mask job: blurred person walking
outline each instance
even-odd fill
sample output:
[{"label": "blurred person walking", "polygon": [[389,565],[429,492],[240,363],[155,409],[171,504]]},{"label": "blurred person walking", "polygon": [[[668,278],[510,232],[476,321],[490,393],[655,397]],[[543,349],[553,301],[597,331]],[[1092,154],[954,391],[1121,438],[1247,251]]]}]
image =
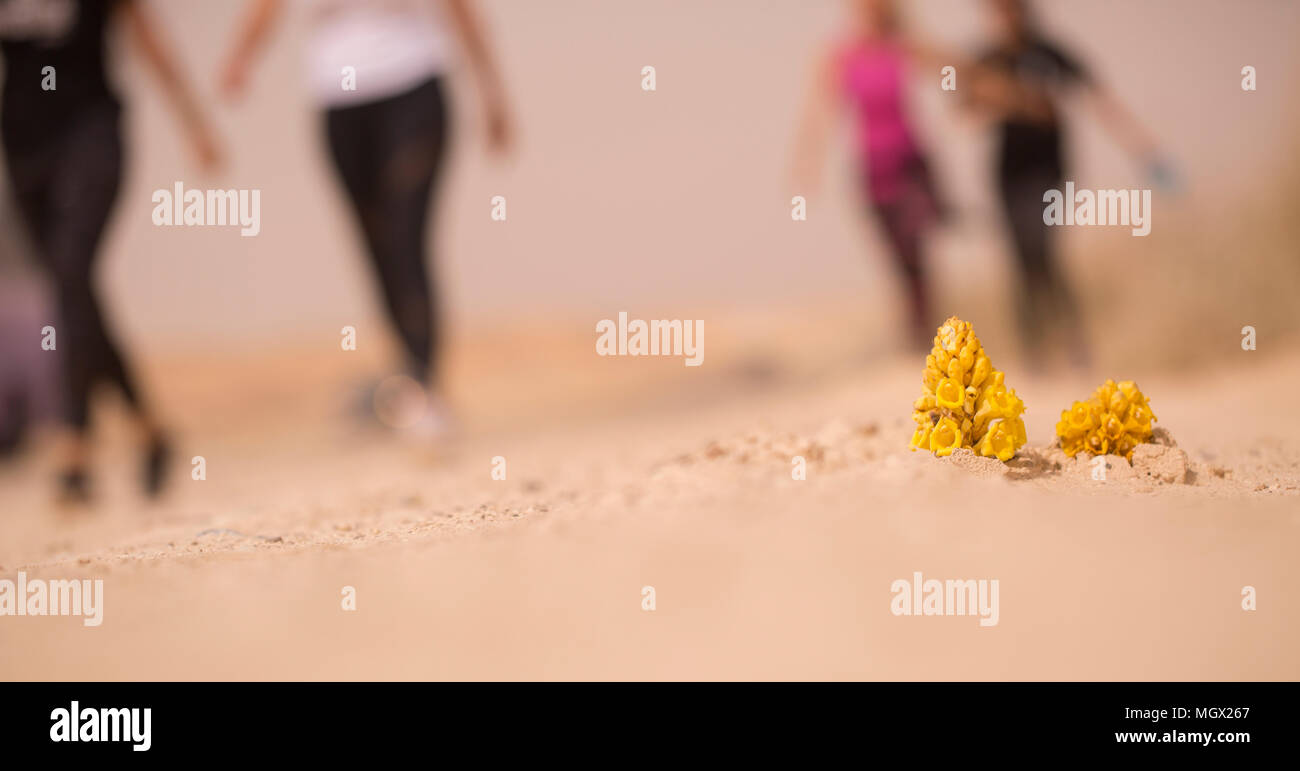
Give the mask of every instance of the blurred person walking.
[{"label": "blurred person walking", "polygon": [[5,181],[0,183],[0,461],[20,451],[27,437],[37,425],[54,417],[57,411],[58,375],[54,357],[33,343],[36,331],[53,322],[53,313],[44,282],[37,273],[27,245]]},{"label": "blurred person walking", "polygon": [[937,321],[931,315],[929,282],[925,267],[924,240],[940,217],[941,208],[924,150],[914,129],[906,96],[906,81],[910,65],[917,59],[930,59],[926,50],[904,38],[895,0],[855,0],[853,30],[845,40],[834,42],[818,65],[796,152],[796,181],[816,188],[831,118],[838,107],[849,111],[854,121],[859,180],[887,242],[893,263],[905,285],[910,345],[927,350]]},{"label": "blurred person walking", "polygon": [[58,315],[54,341],[60,357],[64,419],[70,429],[61,451],[59,483],[62,499],[79,502],[90,498],[88,467],[91,396],[96,385],[108,383],[120,390],[142,435],[144,447],[143,486],[151,496],[162,491],[169,451],[165,435],[104,320],[94,274],[101,239],[118,194],[124,162],[121,126],[124,108],[107,76],[110,31],[115,20],[122,19],[130,34],[129,41],[156,75],[168,101],[177,112],[201,163],[210,168],[217,160],[216,145],[150,13],[139,0],[0,0],[0,48],[5,74],[0,103],[0,134],[15,201],[38,259],[52,279]]},{"label": "blurred person walking", "polygon": [[1044,192],[1062,189],[1067,174],[1065,156],[1066,132],[1063,100],[1076,94],[1082,96],[1122,146],[1143,163],[1152,180],[1163,187],[1172,183],[1172,172],[1159,158],[1151,140],[1113,95],[1098,82],[1076,56],[1041,32],[1027,0],[988,0],[998,30],[994,45],[977,58],[968,89],[962,90],[968,107],[996,120],[998,136],[996,187],[1011,235],[1019,277],[1018,323],[1030,362],[1040,360],[1050,333],[1055,329],[1065,336],[1065,346],[1075,366],[1086,366],[1089,353],[1078,303],[1061,270],[1055,235],[1044,221]]},{"label": "blurred person walking", "polygon": [[[308,84],[323,122],[333,165],[354,209],[384,301],[384,308],[403,346],[405,377],[395,378],[406,385],[388,399],[382,385],[375,395],[375,409],[386,423],[425,436],[443,435],[450,427],[450,413],[441,395],[438,365],[441,339],[438,296],[433,284],[427,246],[431,207],[436,204],[451,121],[445,80],[454,55],[452,35],[467,57],[483,98],[489,150],[504,151],[509,144],[510,129],[503,85],[488,39],[469,0],[300,0],[310,23],[307,57]],[[244,92],[253,62],[283,10],[284,0],[252,0],[221,76],[221,89],[232,98]]]}]

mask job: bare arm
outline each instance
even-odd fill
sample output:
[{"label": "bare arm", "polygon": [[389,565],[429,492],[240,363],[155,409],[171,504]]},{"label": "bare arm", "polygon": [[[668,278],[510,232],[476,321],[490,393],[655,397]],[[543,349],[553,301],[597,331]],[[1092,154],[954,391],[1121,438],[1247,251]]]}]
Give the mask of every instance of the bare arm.
[{"label": "bare arm", "polygon": [[975,62],[968,57],[951,50],[939,47],[925,40],[912,36],[907,36],[903,41],[903,47],[909,58],[927,67],[933,67],[954,66],[959,72],[977,66]]},{"label": "bare arm", "polygon": [[964,103],[976,112],[997,120],[1014,119],[1048,125],[1056,120],[1051,101],[1047,94],[1035,86],[1024,83],[1012,76],[993,67],[972,63],[969,67]]},{"label": "bare arm", "polygon": [[450,20],[469,62],[481,94],[486,113],[489,147],[494,150],[505,150],[510,144],[510,124],[503,81],[495,57],[475,8],[470,0],[445,0]]},{"label": "bare arm", "polygon": [[219,164],[220,154],[207,121],[169,48],[164,42],[154,17],[139,0],[131,0],[121,6],[131,39],[149,68],[155,73],[170,105],[177,114],[199,161],[205,168],[211,170]]},{"label": "bare arm", "polygon": [[279,16],[283,4],[282,0],[252,0],[221,74],[220,79],[220,88],[227,97],[234,98],[242,94],[247,84],[251,65],[264,47],[271,30]]},{"label": "bare arm", "polygon": [[834,62],[830,56],[817,63],[812,81],[809,86],[803,112],[797,134],[792,160],[791,183],[802,190],[811,191],[819,187],[829,134],[835,118],[835,89]]},{"label": "bare arm", "polygon": [[987,120],[995,120],[1014,114],[1035,121],[1050,121],[1050,107],[1045,100],[1039,99],[1031,89],[1015,82],[1011,77],[969,56],[933,45],[917,38],[909,37],[904,42],[904,48],[911,60],[927,68],[941,70],[948,65],[954,67],[959,78],[957,91],[961,105],[968,113]]},{"label": "bare arm", "polygon": [[1156,152],[1155,143],[1129,110],[1107,89],[1099,85],[1092,85],[1085,92],[1084,97],[1087,105],[1095,113],[1102,124],[1109,132],[1114,140],[1133,156],[1140,159],[1150,159]]}]

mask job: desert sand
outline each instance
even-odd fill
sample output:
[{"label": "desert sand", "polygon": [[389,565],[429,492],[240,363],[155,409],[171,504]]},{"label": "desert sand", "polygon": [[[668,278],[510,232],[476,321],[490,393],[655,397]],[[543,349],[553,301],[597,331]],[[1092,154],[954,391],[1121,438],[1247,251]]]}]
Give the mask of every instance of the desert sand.
[{"label": "desert sand", "polygon": [[[208,183],[190,163],[163,99],[131,56],[117,63],[131,110],[132,163],[98,277],[113,325],[177,436],[179,459],[169,497],[151,504],[137,494],[134,445],[111,401],[96,431],[97,506],[67,511],[50,504],[51,437],[0,470],[0,577],[103,579],[104,623],[86,628],[77,617],[0,617],[0,680],[367,679],[1297,679],[1300,675],[1300,412],[1293,407],[1300,371],[1295,325],[1297,217],[1295,4],[1157,0],[1138,4],[1041,2],[1044,21],[1138,114],[1188,181],[1183,194],[1159,194],[1150,237],[1099,230],[1069,233],[1064,264],[1088,317],[1098,368],[1075,375],[1016,361],[1011,265],[989,186],[990,135],[952,116],[931,76],[917,80],[922,131],[959,213],[931,254],[937,321],[952,312],[969,320],[1025,402],[1030,449],[1007,472],[970,459],[941,460],[906,449],[923,359],[894,352],[897,282],[878,235],[872,233],[842,141],[804,223],[790,220],[787,157],[816,52],[843,29],[844,2],[485,2],[519,118],[520,152],[510,165],[483,157],[471,84],[454,76],[459,144],[433,240],[451,328],[446,372],[463,435],[443,444],[396,439],[350,414],[356,391],[391,363],[353,223],[323,156],[319,119],[309,106],[299,61],[302,25],[288,24],[244,105],[216,101],[213,75],[237,22],[238,3],[154,3],[231,150],[230,168]],[[1136,380],[1191,465],[1185,483],[1168,483],[1116,464],[1100,483],[1086,465],[1042,463],[1059,412],[1107,378]],[[261,235],[153,227],[151,192],[182,180],[188,186],[263,189],[268,210]],[[706,362],[595,356],[593,324],[623,309],[641,317],[705,320]],[[919,572],[928,578],[999,581],[999,624],[982,627],[974,616],[893,616],[891,584]],[[1071,156],[1081,185],[1129,189],[1139,172],[1092,118],[1080,117]],[[915,29],[961,51],[979,50],[989,33],[978,2],[907,2]],[[486,216],[494,195],[510,195],[508,226]],[[1238,75],[1244,63],[1260,68],[1260,90],[1243,93]],[[339,351],[340,326],[364,330],[359,351]],[[643,65],[659,67],[658,92],[639,89]],[[1240,350],[1242,326],[1258,327],[1259,350]],[[206,459],[206,480],[189,478],[190,458]],[[792,456],[807,458],[807,479],[792,479]],[[1255,588],[1257,609],[1242,609],[1243,587]],[[343,587],[355,589],[356,611],[342,609]],[[643,587],[654,587],[655,610],[643,610]],[[496,457],[506,459],[506,479],[491,478]]]},{"label": "desert sand", "polygon": [[[131,484],[135,460],[120,421],[107,421],[97,462],[100,502],[93,510],[57,510],[48,501],[49,453],[39,448],[0,476],[0,576],[104,579],[104,621],[92,629],[73,616],[0,618],[0,679],[504,679],[523,678],[1212,679],[1294,679],[1300,675],[1300,570],[1295,559],[1300,509],[1300,415],[1278,406],[1300,376],[1300,351],[1227,355],[1196,372],[1108,373],[1137,379],[1191,464],[1187,482],[1169,484],[1117,466],[1097,482],[1086,465],[1054,467],[1033,460],[1050,441],[1058,411],[1096,386],[1091,376],[1037,376],[1013,361],[1002,366],[1026,402],[1030,447],[1008,470],[908,452],[909,414],[922,364],[915,355],[852,351],[845,318],[821,309],[781,334],[739,317],[713,319],[706,366],[686,369],[679,359],[600,358],[591,353],[594,332],[575,326],[481,335],[451,352],[452,392],[463,422],[461,439],[440,445],[399,440],[347,416],[346,401],[363,373],[378,371],[383,356],[300,350],[151,362],[149,381],[176,421],[183,457],[171,494],[158,504],[142,501]],[[941,579],[999,579],[999,623],[982,628],[975,617],[894,616],[890,582],[919,573]],[[191,480],[185,460],[202,454],[208,478]],[[794,455],[807,458],[807,479],[792,479]],[[1256,588],[1258,609],[1242,610],[1244,586]],[[344,586],[355,588],[356,611],[340,607]],[[506,458],[506,480],[490,476],[496,456]],[[641,607],[646,586],[654,587],[655,610]]]}]

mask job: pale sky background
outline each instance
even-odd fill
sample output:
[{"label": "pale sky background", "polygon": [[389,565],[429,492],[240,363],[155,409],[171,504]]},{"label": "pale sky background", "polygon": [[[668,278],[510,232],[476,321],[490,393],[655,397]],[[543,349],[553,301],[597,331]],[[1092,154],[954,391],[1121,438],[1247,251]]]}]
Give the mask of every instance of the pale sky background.
[{"label": "pale sky background", "polygon": [[[863,220],[844,141],[828,160],[823,191],[789,190],[784,174],[813,59],[849,13],[842,0],[493,0],[482,5],[512,98],[520,141],[509,163],[485,158],[471,83],[455,75],[458,134],[434,232],[442,293],[454,324],[498,323],[542,315],[597,319],[625,310],[646,318],[672,313],[696,318],[704,307],[758,307],[824,296],[860,296],[865,304],[893,297],[893,276]],[[303,18],[293,14],[279,30],[243,104],[208,104],[231,159],[223,173],[208,180],[199,175],[169,114],[135,60],[120,61],[120,82],[131,106],[129,170],[99,275],[118,326],[134,346],[267,345],[323,334],[336,341],[339,327],[374,315],[376,296],[352,223],[325,157],[319,122],[308,99],[302,67]],[[1180,166],[1192,195],[1169,205],[1214,221],[1296,156],[1297,39],[1300,3],[1280,0],[1045,0],[1039,4],[1044,27],[1072,49],[1134,110]],[[966,218],[938,247],[937,265],[1005,265],[995,210],[985,192],[989,136],[945,107],[938,73],[917,72],[915,94],[938,173]],[[262,232],[242,239],[236,229],[155,228],[150,221],[152,191],[182,180],[188,187],[261,188]],[[191,79],[208,99],[243,3],[173,0],[153,3]],[[976,0],[907,0],[906,11],[918,35],[970,51],[985,39],[984,6]],[[1075,180],[1090,187],[1139,187],[1139,173],[1086,115],[1074,135]],[[789,197],[803,191],[810,199],[809,222],[791,222]],[[508,223],[489,221],[490,198],[508,196]],[[1247,63],[1259,69],[1259,91],[1242,92],[1240,70]],[[641,91],[641,67],[657,67],[658,91]]]}]

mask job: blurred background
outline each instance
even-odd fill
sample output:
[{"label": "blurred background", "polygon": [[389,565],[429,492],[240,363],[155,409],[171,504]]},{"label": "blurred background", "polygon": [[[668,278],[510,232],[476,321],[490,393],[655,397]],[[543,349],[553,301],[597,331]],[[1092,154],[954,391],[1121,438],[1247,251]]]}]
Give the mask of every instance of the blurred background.
[{"label": "blurred background", "polygon": [[[663,382],[692,375],[695,392],[722,375],[754,379],[868,363],[898,349],[902,311],[897,280],[854,178],[850,141],[835,141],[820,191],[793,190],[786,170],[818,52],[844,32],[851,2],[562,0],[540,3],[487,0],[480,5],[496,49],[518,130],[516,151],[505,162],[486,156],[470,80],[453,75],[455,126],[450,166],[431,239],[449,338],[445,370],[470,422],[592,412],[581,390],[652,396]],[[153,393],[178,421],[199,419],[188,405],[247,387],[251,406],[279,394],[290,410],[302,404],[304,371],[345,378],[359,369],[382,370],[393,346],[354,222],[324,156],[323,130],[304,86],[301,9],[295,6],[241,104],[217,98],[217,69],[237,26],[242,4],[176,0],[152,5],[216,126],[228,157],[224,170],[201,175],[137,56],[114,59],[116,79],[130,110],[126,180],[105,242],[98,279],[111,322]],[[1254,324],[1265,356],[1293,333],[1293,299],[1300,288],[1300,223],[1293,210],[1300,183],[1297,94],[1299,6],[1285,0],[1097,0],[1086,3],[1046,0],[1036,3],[1044,30],[1077,53],[1145,125],[1184,179],[1182,195],[1155,193],[1152,235],[1134,239],[1122,228],[1065,228],[1065,266],[1080,298],[1099,368],[1185,366],[1239,351],[1240,327]],[[957,212],[930,249],[937,321],[952,312],[973,320],[998,362],[1018,355],[1011,315],[1012,269],[1001,216],[989,188],[993,132],[963,119],[939,88],[939,73],[916,69],[909,87],[938,182]],[[620,369],[591,355],[595,322],[624,310],[640,318],[702,318],[709,329],[703,372],[685,374],[676,360]],[[246,239],[230,228],[155,228],[150,193],[181,181],[188,187],[261,189],[262,233]],[[909,32],[968,55],[990,39],[987,9],[976,0],[914,0],[901,4]],[[1085,114],[1071,123],[1072,177],[1081,188],[1143,187],[1140,172]],[[6,306],[38,295],[11,267],[3,274]],[[346,324],[361,330],[358,357],[338,356],[339,330]],[[23,247],[7,213],[0,246],[12,267]],[[808,221],[791,221],[790,198],[808,196]],[[508,222],[490,220],[490,199],[508,198]],[[1240,69],[1257,67],[1259,90],[1242,92]],[[657,91],[639,88],[644,65],[657,67]],[[533,380],[526,394],[515,386],[525,370]]]},{"label": "blurred background", "polygon": [[[473,325],[547,313],[589,320],[626,308],[652,313],[704,302],[759,307],[839,294],[862,306],[889,306],[893,277],[863,243],[864,211],[847,172],[813,200],[808,223],[791,223],[785,169],[816,49],[843,26],[849,4],[842,2],[568,2],[544,3],[483,2],[520,129],[516,162],[501,168],[476,150],[468,83],[457,80],[462,124],[436,238],[443,285],[454,320]],[[246,103],[234,108],[215,102],[215,70],[234,31],[240,3],[154,3],[199,91],[208,94],[231,164],[221,178],[198,179],[154,89],[136,88],[138,62],[122,61],[119,82],[133,104],[132,161],[101,277],[125,336],[142,350],[309,339],[372,313],[369,286],[354,228],[322,154],[321,130],[308,104],[297,39],[305,25],[285,24],[290,44],[271,47]],[[1039,2],[1043,26],[1077,51],[1140,117],[1181,167],[1190,189],[1188,200],[1157,199],[1152,237],[1137,241],[1118,231],[1075,229],[1067,232],[1079,277],[1116,250],[1166,262],[1170,269],[1144,286],[1152,303],[1208,312],[1188,275],[1200,264],[1233,286],[1254,272],[1260,291],[1277,284],[1261,275],[1267,267],[1294,267],[1294,230],[1269,245],[1268,230],[1295,219],[1279,216],[1297,189],[1297,55],[1293,36],[1300,28],[1300,8],[1285,0],[1098,2]],[[940,260],[964,274],[1001,270],[1000,226],[984,183],[990,143],[986,132],[943,113],[937,73],[917,73],[915,92],[941,179],[970,217],[960,225],[975,232],[939,249]],[[150,193],[180,179],[190,186],[262,188],[264,222],[261,236],[152,226]],[[971,0],[934,0],[902,4],[916,33],[969,50],[987,38],[984,8]],[[1138,174],[1086,119],[1074,136],[1077,183],[1091,187],[1138,187]],[[490,221],[489,199],[501,193],[510,201],[508,223]],[[1244,64],[1257,67],[1261,88],[1248,94],[1239,88]],[[658,91],[640,91],[640,69],[649,63],[658,69]],[[1272,303],[1255,294],[1232,311],[1266,312]],[[954,299],[993,287],[950,287]],[[307,292],[294,281],[305,272],[316,279]]]}]

